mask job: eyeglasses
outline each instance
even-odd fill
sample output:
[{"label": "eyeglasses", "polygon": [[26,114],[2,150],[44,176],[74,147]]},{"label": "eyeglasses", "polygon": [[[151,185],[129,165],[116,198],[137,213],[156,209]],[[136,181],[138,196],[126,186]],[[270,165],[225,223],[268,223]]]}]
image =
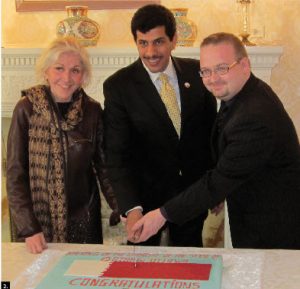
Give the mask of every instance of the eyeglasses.
[{"label": "eyeglasses", "polygon": [[211,76],[213,72],[218,75],[224,75],[228,73],[230,69],[234,67],[235,65],[239,63],[240,60],[236,60],[231,64],[230,65],[226,64],[221,64],[216,66],[213,70],[204,68],[199,71],[199,73],[202,78],[206,78]]}]

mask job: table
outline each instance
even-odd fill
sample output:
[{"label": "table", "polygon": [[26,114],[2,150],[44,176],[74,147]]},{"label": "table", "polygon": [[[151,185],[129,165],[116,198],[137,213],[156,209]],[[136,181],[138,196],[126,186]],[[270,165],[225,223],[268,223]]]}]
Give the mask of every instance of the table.
[{"label": "table", "polygon": [[[300,289],[300,250],[261,250],[239,249],[201,248],[152,247],[141,247],[137,246],[135,250],[138,253],[144,253],[193,254],[197,253],[202,254],[222,254],[224,267],[223,274],[222,289]],[[11,281],[11,288],[18,289],[33,289],[51,269],[54,265],[65,253],[70,251],[89,252],[112,252],[133,253],[133,246],[113,246],[82,244],[48,244],[49,248],[41,254],[36,255],[28,253],[23,243],[2,243],[2,281]]]}]

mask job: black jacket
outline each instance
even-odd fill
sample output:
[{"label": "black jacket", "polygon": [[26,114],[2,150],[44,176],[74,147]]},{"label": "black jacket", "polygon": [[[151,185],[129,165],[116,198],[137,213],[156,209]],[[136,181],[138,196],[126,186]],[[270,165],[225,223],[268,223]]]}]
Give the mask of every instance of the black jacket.
[{"label": "black jacket", "polygon": [[[101,227],[95,228],[95,233],[99,233],[102,240],[101,226],[100,203],[99,191],[95,172],[100,182],[102,191],[111,208],[117,212],[117,205],[115,197],[107,177],[106,170],[104,165],[103,140],[103,133],[102,110],[100,104],[84,94],[82,103],[83,115],[82,121],[76,126],[74,130],[63,132],[66,136],[68,149],[68,161],[66,165],[65,187],[67,192],[68,219],[76,219],[76,216],[81,216],[88,207],[92,196],[97,207],[96,210],[98,213],[96,224]],[[8,139],[7,166],[7,191],[10,209],[12,217],[17,229],[17,235],[21,240],[25,237],[31,236],[36,233],[41,232],[41,228],[33,211],[31,196],[31,191],[29,181],[28,158],[28,145],[29,141],[28,134],[30,118],[34,112],[32,104],[27,97],[22,97],[15,107],[9,132]],[[94,173],[93,165],[95,169]]]},{"label": "black jacket", "polygon": [[145,212],[161,205],[198,179],[208,169],[212,166],[211,154],[209,141],[212,127],[216,113],[216,101],[207,91],[203,85],[198,73],[199,67],[199,61],[190,59],[172,58],[177,75],[181,99],[181,135],[179,139],[158,92],[151,80],[140,59],[127,67],[122,69],[107,79],[104,83],[104,90],[105,102],[104,109],[105,131],[105,145],[109,175],[122,213],[138,205],[143,206]]},{"label": "black jacket", "polygon": [[218,138],[213,146],[218,148],[219,159],[215,168],[207,173],[199,180],[177,197],[165,204],[164,208],[170,220],[176,223],[180,224],[192,218],[201,212],[213,207],[225,199],[227,200],[233,247],[264,248],[289,248],[300,249],[300,153],[299,142],[294,125],[277,96],[266,83],[252,75],[243,88],[232,100],[224,120],[224,126]]}]

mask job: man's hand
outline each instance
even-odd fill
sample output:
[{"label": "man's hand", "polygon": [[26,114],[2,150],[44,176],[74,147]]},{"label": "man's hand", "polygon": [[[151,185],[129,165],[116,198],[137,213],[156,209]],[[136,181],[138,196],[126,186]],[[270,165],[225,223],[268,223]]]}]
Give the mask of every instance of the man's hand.
[{"label": "man's hand", "polygon": [[160,209],[156,209],[147,213],[147,214],[133,225],[131,235],[138,237],[132,242],[137,243],[143,242],[147,240],[152,236],[156,234],[162,228],[166,221],[166,220],[163,216],[160,211]]},{"label": "man's hand", "polygon": [[136,239],[139,238],[139,237],[141,230],[136,230],[134,233],[132,230],[133,225],[139,220],[143,217],[142,211],[139,209],[134,209],[128,213],[125,225],[126,225],[127,239],[131,242],[135,242]]},{"label": "man's hand", "polygon": [[42,232],[41,232],[29,237],[25,238],[25,240],[26,246],[29,252],[34,254],[41,253],[43,250],[48,248],[47,245],[46,241]]}]

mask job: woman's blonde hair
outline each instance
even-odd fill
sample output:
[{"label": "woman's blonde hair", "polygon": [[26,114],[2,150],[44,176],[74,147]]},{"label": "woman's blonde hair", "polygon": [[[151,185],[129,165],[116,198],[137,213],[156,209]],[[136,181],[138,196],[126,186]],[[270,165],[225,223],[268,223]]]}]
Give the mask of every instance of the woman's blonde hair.
[{"label": "woman's blonde hair", "polygon": [[38,59],[36,65],[36,73],[38,81],[44,84],[47,84],[45,77],[46,72],[50,66],[54,64],[60,56],[61,54],[65,53],[72,52],[79,55],[81,63],[83,67],[83,81],[82,86],[84,87],[88,85],[91,79],[91,65],[88,53],[86,49],[82,46],[79,43],[74,37],[68,37],[60,37],[56,39],[50,44],[48,48],[44,50],[40,57]]}]

